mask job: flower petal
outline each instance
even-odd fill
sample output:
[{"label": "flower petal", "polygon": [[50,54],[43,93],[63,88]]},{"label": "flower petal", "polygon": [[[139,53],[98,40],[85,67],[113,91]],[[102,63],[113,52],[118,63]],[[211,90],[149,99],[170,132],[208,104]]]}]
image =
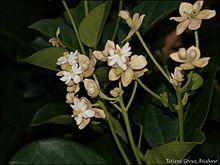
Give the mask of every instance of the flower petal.
[{"label": "flower petal", "polygon": [[82,114],[86,114],[87,118],[89,117],[90,118],[95,116],[95,112],[93,110],[89,109],[88,109]]},{"label": "flower petal", "polygon": [[126,71],[122,73],[121,82],[122,80],[122,85],[125,87],[127,87],[132,81],[134,77],[134,73],[132,69],[127,69]]},{"label": "flower petal", "polygon": [[115,43],[113,41],[109,40],[106,42],[105,49],[106,50],[111,50],[109,49],[114,50],[115,50]]},{"label": "flower petal", "polygon": [[181,64],[180,67],[184,70],[188,70],[196,68],[190,63],[183,63],[185,64]]},{"label": "flower petal", "polygon": [[186,20],[188,18],[186,17],[170,17],[170,20],[174,20],[178,22],[182,22]]},{"label": "flower petal", "polygon": [[83,119],[83,120],[79,126],[77,127],[80,129],[82,129],[86,127],[86,125],[88,125],[90,121],[90,118],[86,118],[88,119]]},{"label": "flower petal", "polygon": [[173,60],[177,62],[182,63],[186,62],[186,60],[180,58],[178,54],[178,52],[174,52],[176,53],[173,53],[169,55],[171,58]]},{"label": "flower petal", "polygon": [[208,63],[210,59],[210,57],[203,57],[205,58],[201,58],[193,61],[192,64],[197,67],[201,68],[205,67]]},{"label": "flower petal", "polygon": [[98,95],[100,91],[99,85],[93,80],[91,79],[84,79],[84,86],[87,91],[88,95],[93,98],[97,96],[98,96]]},{"label": "flower petal", "polygon": [[179,35],[185,31],[189,23],[189,19],[186,20],[178,24],[176,28],[176,34]]},{"label": "flower petal", "polygon": [[203,0],[198,0],[198,1],[194,3],[193,8],[193,14],[196,14],[194,15],[198,14],[201,9],[203,5],[204,0],[203,2]]},{"label": "flower petal", "polygon": [[83,70],[87,70],[89,67],[90,61],[88,57],[86,55],[78,54],[78,60],[79,64],[82,68]]},{"label": "flower petal", "polygon": [[215,16],[216,15],[216,11],[214,10],[202,10],[202,12],[201,10],[195,18],[200,19],[209,19]]},{"label": "flower petal", "polygon": [[106,117],[106,116],[103,110],[102,110],[98,108],[93,108],[93,110],[95,113],[95,118],[100,118],[105,119]]},{"label": "flower petal", "polygon": [[195,18],[191,18],[189,22],[188,27],[190,30],[196,30],[201,26],[202,20],[200,19]]},{"label": "flower petal", "polygon": [[199,59],[201,54],[199,48],[195,47],[196,46],[192,46],[187,49],[187,53],[188,57],[187,56],[188,60],[191,59]]},{"label": "flower petal", "polygon": [[189,15],[191,13],[193,9],[193,5],[189,3],[184,2],[182,3],[181,3],[179,8],[179,12],[181,16],[187,16],[187,12]]},{"label": "flower petal", "polygon": [[145,57],[141,55],[137,56],[133,55],[135,56],[132,56],[130,61],[129,64],[131,69],[139,70],[144,68],[147,64],[147,61]]},{"label": "flower petal", "polygon": [[134,76],[136,77],[140,77],[144,75],[144,73],[148,71],[148,70],[149,69],[145,68],[141,70],[134,71]]},{"label": "flower petal", "polygon": [[105,61],[103,62],[107,61],[107,58],[104,56],[102,51],[95,51],[97,50],[93,51],[93,55],[96,56],[94,57],[101,61]]},{"label": "flower petal", "polygon": [[118,80],[121,76],[121,74],[117,75],[115,71],[116,70],[112,68],[109,72],[109,80],[112,81]]},{"label": "flower petal", "polygon": [[121,10],[118,15],[119,16],[123,19],[126,20],[130,18],[130,15],[128,11],[127,10],[125,11],[126,10]]}]

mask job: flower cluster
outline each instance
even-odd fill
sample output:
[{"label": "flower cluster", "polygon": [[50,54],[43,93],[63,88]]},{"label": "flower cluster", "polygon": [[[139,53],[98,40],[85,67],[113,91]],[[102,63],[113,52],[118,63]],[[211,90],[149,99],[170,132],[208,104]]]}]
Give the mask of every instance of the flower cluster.
[{"label": "flower cluster", "polygon": [[127,87],[132,81],[132,80],[143,75],[148,69],[146,68],[147,62],[145,57],[141,55],[132,55],[131,48],[128,42],[124,45],[121,47],[117,44],[116,44],[112,41],[108,40],[103,51],[99,51],[95,50],[93,53],[95,57],[99,60],[106,62],[107,60],[107,63],[111,68],[109,72],[109,80],[113,81],[117,80],[121,78],[122,86]]},{"label": "flower cluster", "polygon": [[[210,59],[210,57],[206,57],[200,58],[201,54],[199,48],[194,46],[190,46],[187,50],[184,48],[180,48],[177,52],[170,54],[171,59],[179,63],[181,63],[179,67],[176,67],[174,73],[171,74],[170,82],[172,83],[175,88],[180,87],[183,80],[184,75],[183,74],[183,70],[190,70],[195,68],[196,67],[201,68],[205,67],[208,63]],[[189,30],[197,30],[201,25],[202,19],[209,19],[215,16],[216,14],[215,10],[204,10],[200,11],[203,5],[203,1],[198,1],[193,4],[188,3],[184,2],[180,4],[179,11],[181,17],[171,17],[170,20],[174,20],[178,22],[180,22],[177,27],[176,30],[176,34],[178,35],[182,33],[186,30],[187,26]]]},{"label": "flower cluster", "polygon": [[58,65],[63,69],[56,74],[61,77],[60,80],[65,82],[67,86],[67,90],[68,94],[66,96],[66,103],[70,104],[73,110],[73,114],[72,117],[74,117],[79,128],[79,129],[83,129],[89,122],[91,117],[100,118],[105,118],[105,116],[104,112],[96,107],[93,107],[89,100],[84,97],[80,99],[76,96],[76,93],[80,90],[80,86],[79,83],[82,82],[84,83],[84,86],[87,91],[89,96],[93,98],[99,95],[100,89],[98,83],[93,80],[88,78],[89,77],[93,74],[95,63],[96,65],[96,59],[92,56],[91,60],[86,56],[81,54],[77,51],[73,52],[64,52],[62,56],[57,60],[57,65]]}]

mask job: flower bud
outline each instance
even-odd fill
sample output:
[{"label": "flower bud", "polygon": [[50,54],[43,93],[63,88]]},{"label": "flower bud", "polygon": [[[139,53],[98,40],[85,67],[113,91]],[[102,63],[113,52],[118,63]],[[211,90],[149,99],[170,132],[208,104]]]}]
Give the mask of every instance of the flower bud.
[{"label": "flower bud", "polygon": [[100,90],[99,86],[94,80],[90,79],[84,79],[84,86],[87,91],[88,95],[93,98],[99,95]]},{"label": "flower bud", "polygon": [[185,48],[180,48],[178,52],[178,54],[179,58],[185,60],[187,57],[187,53]]},{"label": "flower bud", "polygon": [[119,95],[123,93],[124,92],[119,89],[121,88],[115,87],[114,89],[110,91],[110,95],[114,97],[118,97]]},{"label": "flower bud", "polygon": [[71,104],[74,103],[74,93],[68,93],[66,96],[66,102],[67,104]]},{"label": "flower bud", "polygon": [[130,15],[128,11],[122,10],[121,10],[118,15],[118,17],[119,15],[122,19],[127,20],[130,18]]}]

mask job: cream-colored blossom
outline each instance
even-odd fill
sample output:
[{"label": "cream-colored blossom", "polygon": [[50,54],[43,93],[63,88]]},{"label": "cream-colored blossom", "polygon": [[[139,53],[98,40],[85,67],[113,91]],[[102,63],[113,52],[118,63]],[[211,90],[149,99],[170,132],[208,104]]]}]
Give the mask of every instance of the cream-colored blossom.
[{"label": "cream-colored blossom", "polygon": [[131,56],[132,52],[130,51],[131,49],[131,47],[130,47],[128,42],[121,48],[117,43],[115,49],[113,50],[114,49],[109,49],[108,65],[111,66],[115,65],[117,64],[121,69],[126,70],[127,68],[126,62],[128,57]]},{"label": "cream-colored blossom", "polygon": [[114,89],[110,91],[110,95],[114,97],[117,97],[123,93],[123,92],[120,88],[116,87]]},{"label": "cream-colored blossom", "polygon": [[176,88],[181,86],[181,84],[184,80],[183,69],[179,67],[175,67],[174,73],[171,73],[170,83]]},{"label": "cream-colored blossom", "polygon": [[109,75],[109,80],[114,81],[119,79],[120,77],[121,79],[122,85],[125,87],[129,85],[132,81],[134,79],[143,75],[147,70],[148,69],[144,67],[148,64],[147,63],[146,58],[144,56],[140,55],[133,55],[129,60],[127,69],[126,70],[122,70],[122,69],[118,67],[114,67],[110,70]]},{"label": "cream-colored blossom", "polygon": [[83,129],[88,123],[89,125],[90,119],[91,118],[93,117],[98,118],[105,118],[105,113],[100,109],[96,107],[92,107],[92,105],[89,100],[84,97],[80,99],[79,99],[75,97],[74,100],[73,105],[70,105],[72,108],[73,109],[71,117],[74,117],[75,122],[76,120],[76,124],[77,124],[79,129]]},{"label": "cream-colored blossom", "polygon": [[142,23],[145,16],[146,15],[141,15],[141,17],[139,13],[136,13],[134,14],[132,20],[129,13],[130,12],[123,10],[121,10],[118,15],[123,19],[125,20],[127,24],[131,27],[131,29],[127,36],[122,42],[123,42],[128,39],[131,38],[131,37],[140,27]]},{"label": "cream-colored blossom", "polygon": [[171,17],[170,20],[174,20],[180,23],[177,25],[176,31],[177,35],[179,35],[184,32],[187,28],[191,30],[197,30],[201,25],[203,19],[209,19],[215,16],[216,14],[215,10],[204,10],[200,11],[203,5],[203,0],[202,0],[195,2],[193,6],[192,4],[185,2],[181,3],[179,9],[180,17]]},{"label": "cream-colored blossom", "polygon": [[93,98],[97,97],[99,95],[100,89],[99,85],[93,80],[91,79],[84,79],[83,83],[84,81],[84,86],[87,91],[88,95]]},{"label": "cream-colored blossom", "polygon": [[200,51],[197,47],[193,46],[192,46],[186,50],[185,48],[180,48],[179,51],[174,53],[170,54],[170,56],[173,60],[177,62],[182,63],[180,66],[182,69],[187,70],[194,69],[196,67],[202,68],[206,66],[208,63],[210,59],[210,57],[206,57],[200,58]]}]

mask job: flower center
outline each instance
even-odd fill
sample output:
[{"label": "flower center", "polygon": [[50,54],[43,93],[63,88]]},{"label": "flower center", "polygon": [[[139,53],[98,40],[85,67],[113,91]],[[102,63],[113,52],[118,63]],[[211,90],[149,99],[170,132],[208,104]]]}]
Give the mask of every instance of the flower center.
[{"label": "flower center", "polygon": [[115,54],[116,54],[121,57],[123,55],[120,50],[115,50]]}]

